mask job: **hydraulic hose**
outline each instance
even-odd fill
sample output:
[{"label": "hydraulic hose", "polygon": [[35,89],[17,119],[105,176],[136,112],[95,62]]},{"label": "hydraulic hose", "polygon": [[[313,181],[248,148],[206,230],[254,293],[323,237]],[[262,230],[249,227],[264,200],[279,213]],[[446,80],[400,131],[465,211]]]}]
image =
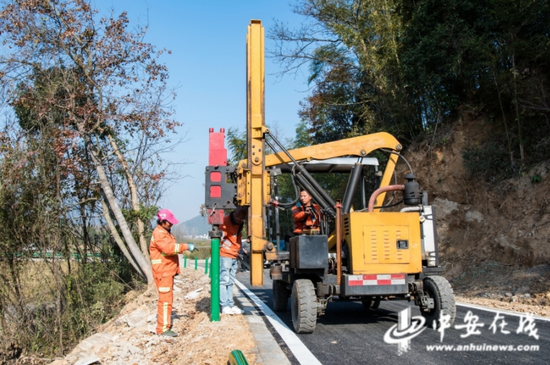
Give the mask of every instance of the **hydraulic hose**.
[{"label": "hydraulic hose", "polygon": [[397,191],[401,190],[404,191],[405,189],[405,185],[389,185],[378,189],[373,192],[369,200],[368,208],[368,212],[373,212],[376,199],[380,194],[389,191]]}]

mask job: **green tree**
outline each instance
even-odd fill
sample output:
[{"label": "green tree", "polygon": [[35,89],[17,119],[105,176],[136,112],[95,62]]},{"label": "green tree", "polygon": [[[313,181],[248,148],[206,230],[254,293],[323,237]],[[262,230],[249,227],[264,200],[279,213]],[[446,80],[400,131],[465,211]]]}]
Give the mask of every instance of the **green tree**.
[{"label": "green tree", "polygon": [[295,11],[307,18],[301,29],[292,32],[279,22],[269,34],[278,44],[270,54],[285,65],[285,73],[291,72],[304,65],[310,65],[310,81],[313,85],[312,95],[302,104],[301,117],[310,124],[315,141],[321,142],[373,132],[383,129],[402,135],[414,135],[421,127],[421,121],[418,115],[411,115],[411,109],[403,81],[399,49],[399,38],[404,29],[397,1],[372,1],[309,0],[299,2]]},{"label": "green tree", "polygon": [[550,133],[547,60],[550,55],[550,4],[544,0],[527,1],[497,0],[428,0],[414,1],[304,0],[297,2],[295,12],[305,17],[301,29],[291,30],[279,22],[268,34],[277,43],[270,53],[274,59],[284,65],[284,73],[296,72],[301,66],[309,69],[311,93],[302,104],[300,114],[308,127],[308,132],[316,143],[385,130],[406,141],[428,134],[435,135],[438,125],[454,120],[462,113],[471,112],[478,117],[496,121],[497,142],[507,145],[511,171],[518,171],[517,160],[524,166],[550,153],[550,143],[544,136]]}]

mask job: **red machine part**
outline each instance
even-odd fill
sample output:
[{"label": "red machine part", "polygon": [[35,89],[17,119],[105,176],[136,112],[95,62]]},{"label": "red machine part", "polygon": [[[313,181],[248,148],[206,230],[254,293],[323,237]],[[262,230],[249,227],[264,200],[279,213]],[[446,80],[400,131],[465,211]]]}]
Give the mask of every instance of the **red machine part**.
[{"label": "red machine part", "polygon": [[[214,128],[209,128],[209,166],[227,166],[227,150],[225,147],[225,129],[221,127],[220,132],[214,132]],[[208,209],[208,224],[215,225],[223,224],[224,209]],[[211,183],[222,182],[222,174],[218,171],[214,171],[211,169],[206,171],[206,178],[210,180]],[[209,193],[211,198],[220,198],[222,191],[221,185],[211,184]]]},{"label": "red machine part", "polygon": [[221,127],[220,132],[214,132],[214,128],[209,128],[209,166],[227,166],[227,150],[225,147],[225,129]]}]

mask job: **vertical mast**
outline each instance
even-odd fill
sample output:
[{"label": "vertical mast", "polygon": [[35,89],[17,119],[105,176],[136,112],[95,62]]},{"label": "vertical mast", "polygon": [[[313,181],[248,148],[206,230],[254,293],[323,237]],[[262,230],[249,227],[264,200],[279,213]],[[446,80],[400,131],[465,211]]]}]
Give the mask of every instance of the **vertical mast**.
[{"label": "vertical mast", "polygon": [[266,185],[269,181],[265,172],[264,161],[265,110],[264,105],[265,98],[264,89],[264,30],[260,20],[251,20],[248,30],[247,39],[247,145],[248,157],[247,168],[250,175],[248,192],[251,196],[245,198],[250,204],[248,226],[248,233],[251,237],[251,283],[254,287],[263,285],[263,255],[265,230],[264,209],[267,203],[268,193]]}]

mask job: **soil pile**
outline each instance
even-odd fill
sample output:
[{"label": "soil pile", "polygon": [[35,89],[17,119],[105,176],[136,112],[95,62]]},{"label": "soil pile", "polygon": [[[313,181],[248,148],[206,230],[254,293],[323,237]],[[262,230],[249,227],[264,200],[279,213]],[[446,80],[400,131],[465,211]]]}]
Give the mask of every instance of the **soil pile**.
[{"label": "soil pile", "polygon": [[154,286],[128,303],[117,318],[110,321],[98,329],[97,333],[83,341],[65,358],[54,361],[54,365],[85,364],[99,363],[104,364],[137,364],[141,365],[164,364],[221,364],[227,364],[230,353],[236,349],[241,350],[250,364],[256,364],[255,343],[245,315],[222,315],[219,322],[210,322],[210,279],[200,270],[188,269],[182,269],[182,274],[176,277],[174,293],[173,330],[180,335],[173,338],[155,335],[157,303],[157,295]]}]

